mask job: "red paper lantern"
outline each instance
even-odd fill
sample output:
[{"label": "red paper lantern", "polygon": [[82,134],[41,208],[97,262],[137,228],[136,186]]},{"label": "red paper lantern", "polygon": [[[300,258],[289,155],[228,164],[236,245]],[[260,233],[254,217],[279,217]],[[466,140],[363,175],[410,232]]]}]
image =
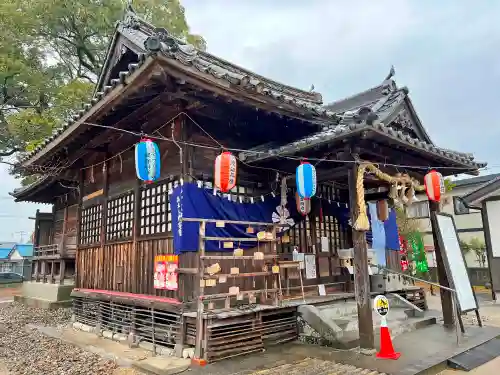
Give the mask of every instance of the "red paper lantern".
[{"label": "red paper lantern", "polygon": [[309,199],[301,198],[297,191],[296,196],[296,200],[297,208],[298,212],[304,216],[306,216],[311,210],[311,200]]},{"label": "red paper lantern", "polygon": [[401,260],[400,262],[402,271],[404,272],[408,270],[409,266],[409,262],[406,260]]},{"label": "red paper lantern", "polygon": [[229,152],[226,151],[217,156],[215,163],[214,184],[220,191],[224,193],[228,192],[235,187],[236,183],[237,171],[237,162],[236,157]]},{"label": "red paper lantern", "polygon": [[424,184],[427,196],[431,200],[436,202],[440,201],[445,192],[445,188],[444,179],[442,175],[438,171],[432,170],[424,176]]}]

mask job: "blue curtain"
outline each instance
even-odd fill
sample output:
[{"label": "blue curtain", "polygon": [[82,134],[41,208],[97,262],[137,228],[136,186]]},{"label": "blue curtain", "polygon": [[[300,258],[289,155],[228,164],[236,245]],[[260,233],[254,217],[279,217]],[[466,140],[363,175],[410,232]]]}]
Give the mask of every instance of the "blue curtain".
[{"label": "blue curtain", "polygon": [[370,218],[372,238],[372,248],[376,255],[377,264],[384,266],[386,265],[386,255],[385,257],[386,241],[385,226],[383,222],[378,219],[377,208],[376,203],[369,202],[368,205]]},{"label": "blue curtain", "polygon": [[[400,250],[398,233],[398,229],[396,219],[396,212],[394,208],[390,208],[388,220],[383,223],[384,227],[385,237],[385,248],[392,250]],[[372,224],[370,230],[366,232],[366,236],[367,242],[373,246],[373,242],[374,242],[372,230]],[[371,222],[370,208],[368,209],[368,216]]]},{"label": "blue curtain", "polygon": [[390,208],[388,220],[384,222],[386,241],[386,248],[391,250],[395,250],[399,251],[400,249],[398,229],[396,218],[396,212],[394,208]]},{"label": "blue curtain", "polygon": [[[199,187],[192,183],[186,183],[181,186],[176,187],[173,191],[170,198],[172,219],[172,229],[174,237],[174,247],[176,254],[189,251],[197,251],[199,246],[199,222],[185,222],[179,220],[180,217],[189,218],[213,219],[224,221],[234,220],[271,223],[273,214],[281,203],[279,197],[267,197],[263,202],[259,200],[253,203],[239,203],[231,201],[218,195],[213,195],[212,191]],[[217,228],[215,223],[206,223],[206,236],[215,237],[255,238],[255,234],[250,234],[245,231],[247,227],[243,225],[227,224],[222,228]],[[348,208],[335,202],[330,203],[323,201],[323,215],[329,215],[337,217],[341,225],[345,228],[348,220]],[[297,211],[295,197],[290,195],[287,199],[287,208],[290,214],[290,218],[296,223],[305,218]],[[232,251],[232,249],[224,249],[221,241],[207,241],[205,245],[206,251]],[[235,247],[248,248],[255,247],[255,242],[243,241],[234,245]],[[256,233],[265,228],[254,227]]]}]

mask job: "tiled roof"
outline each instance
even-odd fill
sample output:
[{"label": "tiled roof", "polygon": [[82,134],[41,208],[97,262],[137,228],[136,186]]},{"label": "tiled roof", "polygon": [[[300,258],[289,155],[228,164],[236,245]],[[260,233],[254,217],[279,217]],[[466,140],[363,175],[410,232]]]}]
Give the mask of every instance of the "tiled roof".
[{"label": "tiled roof", "polygon": [[125,83],[126,79],[132,75],[146,60],[146,54],[139,54],[137,63],[129,64],[128,71],[120,72],[119,77],[111,80],[111,84],[104,87],[103,91],[97,92],[89,103],[83,103],[81,109],[76,111],[75,114],[60,127],[53,130],[52,135],[44,139],[42,143],[33,150],[25,155],[21,162],[25,162],[27,161],[45,148],[50,143],[58,138],[62,133],[86,114],[92,108],[101,101],[116,87]]},{"label": "tiled roof", "polygon": [[[295,108],[299,112],[312,119],[322,119],[326,124],[339,122],[335,113],[322,106],[322,97],[319,93],[305,91],[282,84],[249,71],[208,53],[198,50],[193,46],[174,37],[165,30],[156,28],[143,20],[132,12],[128,12],[124,20],[118,23],[117,32],[121,34],[146,52],[138,54],[138,61],[128,65],[128,70],[119,73],[119,77],[111,80],[109,85],[103,87],[102,91],[96,92],[91,101],[82,105],[82,109],[78,110],[70,119],[57,129],[38,146],[32,151],[25,155],[21,162],[26,162],[54,141],[67,129],[81,118],[92,108],[101,101],[116,87],[122,84],[145,62],[148,55],[155,56],[157,52],[181,64],[188,70],[193,68],[200,73],[207,74],[231,86],[252,94],[256,94],[272,99],[281,110],[280,104],[285,109]],[[158,52],[153,49],[154,44],[158,44]]]},{"label": "tiled roof", "polygon": [[483,200],[491,196],[497,195],[497,191],[500,191],[500,175],[496,175],[496,176],[485,183],[479,186],[472,191],[466,194],[462,198],[463,202],[469,207],[474,208],[481,208],[481,204]]},{"label": "tiled roof", "polygon": [[458,180],[453,180],[453,184],[457,187],[458,187],[477,184],[484,184],[490,182],[495,179],[499,177],[500,177],[500,173],[496,174],[492,174],[475,177],[470,178],[466,178]]},{"label": "tiled roof", "polygon": [[20,197],[20,196],[29,191],[40,186],[43,186],[44,184],[53,180],[53,176],[46,175],[38,178],[30,184],[19,188],[15,188],[13,192],[9,192],[9,196],[10,195],[16,198]]},{"label": "tiled roof", "polygon": [[33,255],[33,244],[17,244],[14,249],[17,250],[22,257],[32,257]]},{"label": "tiled roof", "polygon": [[0,260],[3,260],[8,259],[9,255],[13,248],[16,244],[15,242],[0,242]]},{"label": "tiled roof", "polygon": [[0,242],[0,250],[3,250],[8,249],[10,251],[16,244],[16,242]]},{"label": "tiled roof", "polygon": [[352,111],[358,109],[363,106],[369,106],[375,103],[382,97],[388,95],[388,93],[395,88],[394,80],[390,79],[385,80],[379,85],[362,92],[326,105],[324,107],[333,112],[338,113],[342,113],[348,111]]},{"label": "tiled roof", "polygon": [[409,145],[426,151],[438,157],[447,159],[451,161],[465,165],[472,168],[479,168],[483,167],[487,164],[475,162],[470,154],[452,151],[437,147],[432,144],[412,137],[387,125],[398,111],[407,93],[404,89],[394,91],[394,92],[384,97],[375,102],[367,111],[365,106],[355,111],[344,112],[343,117],[339,124],[334,126],[329,127],[320,132],[310,135],[291,143],[271,149],[265,154],[258,154],[250,152],[243,152],[239,155],[241,159],[249,162],[260,161],[274,157],[278,155],[289,155],[299,151],[322,145],[337,139],[343,138],[356,133],[368,130],[372,130],[386,135],[392,137]]}]

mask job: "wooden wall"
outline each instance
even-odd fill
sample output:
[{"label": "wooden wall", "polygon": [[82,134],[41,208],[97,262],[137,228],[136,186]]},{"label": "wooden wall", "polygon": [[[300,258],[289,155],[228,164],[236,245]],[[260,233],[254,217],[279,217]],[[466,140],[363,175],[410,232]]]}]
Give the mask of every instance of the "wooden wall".
[{"label": "wooden wall", "polygon": [[[173,254],[170,205],[168,192],[176,186],[182,175],[188,181],[191,177],[207,179],[206,186],[211,186],[214,160],[219,151],[203,148],[194,150],[184,146],[182,164],[178,146],[171,142],[158,142],[161,156],[161,178],[152,184],[144,184],[136,179],[133,147],[118,156],[111,157],[103,153],[97,154],[91,161],[96,165],[82,169],[81,207],[78,213],[79,225],[78,232],[77,269],[76,286],[80,288],[98,289],[145,294],[177,298],[183,301],[192,301],[196,296],[199,285],[197,275],[186,273],[179,276],[179,290],[175,292],[153,289],[154,259],[156,255]],[[284,259],[297,246],[301,252],[316,254],[318,278],[312,282],[331,281],[340,274],[336,254],[339,248],[348,247],[349,238],[334,217],[323,217],[319,209],[290,231],[290,241],[279,244],[278,251]],[[275,184],[275,175],[258,171],[259,179],[249,171],[240,171],[240,180],[246,185],[237,187],[232,194],[236,200],[240,196],[257,196],[270,191],[270,178]],[[247,279],[228,279],[228,284],[237,286],[242,290],[264,288],[264,276]],[[179,257],[179,268],[196,269],[199,261],[195,253],[185,253]],[[262,265],[250,261],[239,265],[241,272],[261,272]],[[187,138],[196,143],[210,145],[214,142],[199,132],[194,132]],[[338,191],[330,186],[320,189],[324,199],[340,199]],[[328,249],[325,253],[318,250],[321,237],[328,237]],[[221,285],[210,289],[210,293],[226,293],[229,285]],[[222,260],[221,265],[227,274],[232,265]],[[160,134],[171,137],[171,127],[167,126]],[[182,134],[177,127],[173,136],[180,139]],[[287,278],[292,276],[286,273],[282,276]],[[272,275],[268,287],[272,286]]]},{"label": "wooden wall", "polygon": [[173,246],[171,238],[140,240],[135,243],[131,240],[112,244],[108,244],[103,247],[97,246],[78,250],[77,265],[78,274],[76,281],[76,286],[82,288],[97,289],[144,294],[155,295],[174,298],[178,297],[176,292],[153,289],[154,257],[158,255],[173,254]]}]

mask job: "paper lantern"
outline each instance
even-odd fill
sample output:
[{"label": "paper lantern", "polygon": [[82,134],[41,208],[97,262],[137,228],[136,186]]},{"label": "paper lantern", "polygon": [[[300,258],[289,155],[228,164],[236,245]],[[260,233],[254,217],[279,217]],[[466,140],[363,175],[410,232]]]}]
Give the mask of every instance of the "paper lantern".
[{"label": "paper lantern", "polygon": [[215,163],[214,184],[222,193],[226,193],[235,187],[236,183],[237,173],[237,162],[236,157],[229,152],[224,152],[216,157]]},{"label": "paper lantern", "polygon": [[381,200],[377,202],[377,216],[380,221],[385,222],[389,217],[389,209],[387,200]]},{"label": "paper lantern", "polygon": [[445,186],[443,176],[438,171],[432,170],[424,176],[424,184],[427,196],[431,200],[436,202],[440,201],[445,192]]},{"label": "paper lantern", "polygon": [[310,199],[315,195],[317,182],[316,179],[316,172],[315,167],[306,161],[302,161],[300,165],[296,168],[296,181],[297,191],[300,197],[306,199]]},{"label": "paper lantern", "polygon": [[409,266],[409,262],[405,259],[406,260],[401,260],[400,262],[402,271],[404,272],[408,270]]},{"label": "paper lantern", "polygon": [[300,197],[298,193],[296,193],[296,200],[297,208],[298,212],[304,216],[306,216],[311,210],[311,200],[309,199],[305,199]]},{"label": "paper lantern", "polygon": [[135,149],[135,164],[137,177],[141,180],[150,183],[156,180],[160,177],[160,154],[159,149],[155,142],[147,138],[142,138],[139,143],[136,144]]}]

